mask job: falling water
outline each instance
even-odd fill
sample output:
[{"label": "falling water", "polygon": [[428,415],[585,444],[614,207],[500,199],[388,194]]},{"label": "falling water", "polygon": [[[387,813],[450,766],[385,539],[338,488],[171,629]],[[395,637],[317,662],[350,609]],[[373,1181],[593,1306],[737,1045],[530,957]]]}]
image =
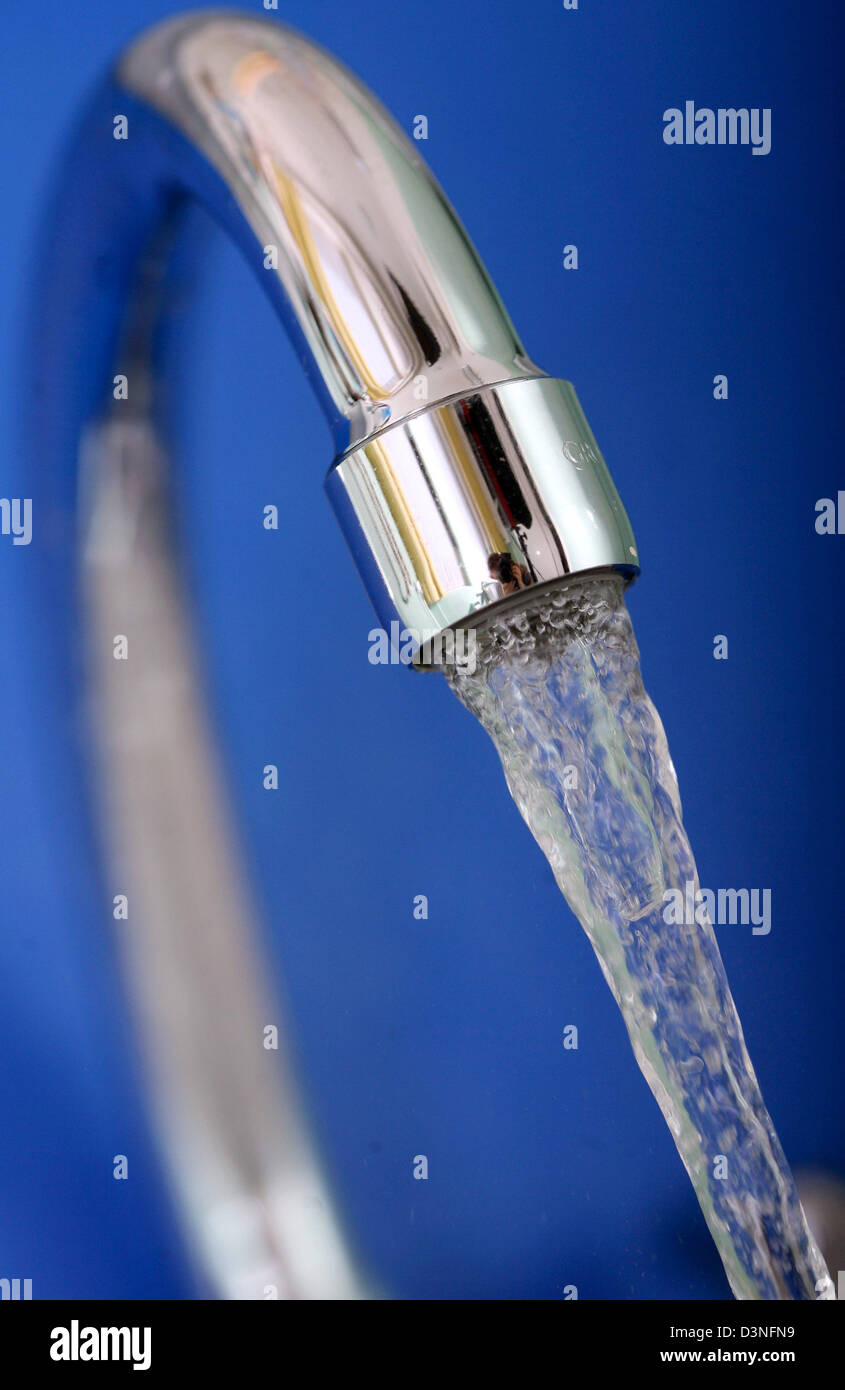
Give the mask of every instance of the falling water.
[{"label": "falling water", "polygon": [[667,1121],[737,1299],[810,1299],[836,1296],[820,1253],[807,1226],[792,1177],[753,1072],[712,926],[701,908],[693,925],[668,924],[665,892],[699,887],[695,862],[683,827],[678,785],[660,718],[643,687],[636,642],[618,578],[605,574],[526,594],[522,603],[478,625],[476,669],[447,668],[448,682],[494,740],[515,802],[554,871],[558,885],[586,931],[623,1016],[638,1063]]}]

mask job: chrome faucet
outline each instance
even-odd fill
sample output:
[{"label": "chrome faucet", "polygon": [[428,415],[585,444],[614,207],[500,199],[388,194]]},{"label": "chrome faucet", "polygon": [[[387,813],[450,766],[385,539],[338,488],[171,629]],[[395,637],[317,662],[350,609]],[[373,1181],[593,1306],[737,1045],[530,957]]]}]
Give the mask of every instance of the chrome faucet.
[{"label": "chrome faucet", "polygon": [[[147,1064],[162,1142],[200,1267],[225,1297],[353,1296],[366,1291],[305,1133],[288,1073],[261,1041],[278,1014],[254,946],[256,914],[230,826],[212,738],[206,726],[170,526],[166,453],[158,412],[156,335],[183,213],[197,199],[237,242],[286,326],[332,427],[335,451],[326,490],[384,630],[397,621],[415,636],[416,664],[430,664],[433,637],[476,620],[480,607],[510,602],[488,568],[490,555],[510,557],[531,584],[553,584],[587,571],[613,570],[633,579],[640,565],[629,521],[570,383],[551,378],[531,362],[456,215],[410,140],[364,86],[330,55],[290,29],[240,13],[207,10],[162,23],[132,43],[86,111],[63,163],[45,264],[50,281],[39,310],[31,436],[41,483],[41,520],[55,541],[63,590],[81,554],[99,787],[116,895],[128,893],[145,928],[115,926]],[[134,678],[125,680],[114,643],[126,640]]]}]

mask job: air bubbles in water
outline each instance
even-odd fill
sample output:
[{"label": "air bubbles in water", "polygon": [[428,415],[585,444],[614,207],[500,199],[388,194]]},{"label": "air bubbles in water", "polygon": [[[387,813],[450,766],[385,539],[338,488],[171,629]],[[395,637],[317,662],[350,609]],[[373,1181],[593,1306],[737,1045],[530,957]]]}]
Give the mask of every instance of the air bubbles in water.
[{"label": "air bubbles in water", "polygon": [[664,893],[698,883],[696,865],[683,827],[677,781],[660,719],[643,686],[636,643],[618,577],[602,575],[570,581],[553,590],[527,591],[521,603],[491,613],[477,632],[477,668],[447,668],[448,683],[494,739],[513,798],[549,861],[560,888],[587,933],[623,1015],[637,1060],[664,1114],[691,1179],[736,1297],[751,1299],[810,1299],[834,1297],[822,1257],[807,1227],[794,1184],[752,1068],[711,924],[667,924]]}]

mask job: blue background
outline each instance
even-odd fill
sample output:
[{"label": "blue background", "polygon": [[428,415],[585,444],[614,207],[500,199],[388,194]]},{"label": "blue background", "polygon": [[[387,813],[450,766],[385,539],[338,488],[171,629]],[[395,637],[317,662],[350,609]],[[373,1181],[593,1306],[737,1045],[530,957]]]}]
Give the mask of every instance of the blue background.
[{"label": "blue background", "polygon": [[[815,502],[845,486],[841,462],[840,249],[834,5],[623,3],[459,4],[282,2],[278,14],[335,51],[373,87],[407,131],[418,112],[430,118],[426,157],[464,220],[535,362],[573,381],[627,506],[638,540],[644,574],[629,596],[648,686],[665,720],[703,885],[771,887],[773,933],[721,927],[719,940],[764,1093],[792,1165],[845,1170],[841,1108],[842,538],[814,534]],[[724,1297],[728,1288],[674,1147],[638,1069],[593,955],[508,797],[492,746],[439,680],[367,664],[371,612],[321,490],[331,451],[323,421],[271,312],[234,250],[216,243],[185,343],[184,391],[193,408],[184,496],[201,622],[231,777],[297,1028],[299,1060],[328,1164],[370,1265],[400,1296],[556,1299],[573,1282],[583,1298]],[[97,865],[84,820],[77,709],[47,668],[55,633],[37,602],[38,527],[29,549],[0,541],[0,1277],[33,1277],[35,1297],[192,1297],[199,1291],[182,1252],[153,1151],[100,903]],[[32,244],[66,126],[110,58],[137,29],[174,11],[163,1],[34,3],[4,13],[2,174],[5,246],[1,267],[3,496],[28,495],[16,444],[21,327],[33,281]],[[689,98],[704,106],[772,107],[772,150],[666,147],[661,113]],[[284,492],[310,516],[310,547],[292,557],[259,518]],[[280,764],[282,791],[261,790],[264,763]],[[112,1180],[111,1158],[130,1154],[130,1182]],[[412,1181],[411,1157],[429,1155],[430,1181]],[[429,895],[429,922],[412,920],[415,893]],[[578,244],[580,269],[562,269],[564,244]],[[579,1025],[579,1051],[561,1047],[565,1024]],[[713,660],[713,635],[728,635],[729,661]],[[729,376],[729,400],[713,400],[715,374]],[[43,267],[61,293],[61,265]]]}]

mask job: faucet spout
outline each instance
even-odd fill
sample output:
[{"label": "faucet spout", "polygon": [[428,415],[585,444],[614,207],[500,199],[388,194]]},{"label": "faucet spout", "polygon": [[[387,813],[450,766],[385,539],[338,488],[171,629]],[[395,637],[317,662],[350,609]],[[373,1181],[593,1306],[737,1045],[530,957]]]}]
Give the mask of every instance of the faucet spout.
[{"label": "faucet spout", "polygon": [[[332,56],[290,29],[237,13],[209,11],[164,22],[139,38],[118,62],[113,79],[93,102],[66,166],[61,202],[64,307],[51,310],[52,358],[67,363],[84,322],[89,371],[76,405],[93,412],[117,343],[141,259],[182,205],[199,199],[238,242],[284,322],[329,419],[337,453],[326,483],[328,495],[385,630],[395,621],[424,641],[490,603],[488,557],[508,555],[535,584],[594,569],[613,568],[632,578],[638,571],[638,556],[626,514],[570,384],[552,379],[531,362],[462,225],[411,141],[368,90]],[[92,316],[91,293],[99,279],[100,311]],[[67,423],[73,409],[52,413]]]}]

